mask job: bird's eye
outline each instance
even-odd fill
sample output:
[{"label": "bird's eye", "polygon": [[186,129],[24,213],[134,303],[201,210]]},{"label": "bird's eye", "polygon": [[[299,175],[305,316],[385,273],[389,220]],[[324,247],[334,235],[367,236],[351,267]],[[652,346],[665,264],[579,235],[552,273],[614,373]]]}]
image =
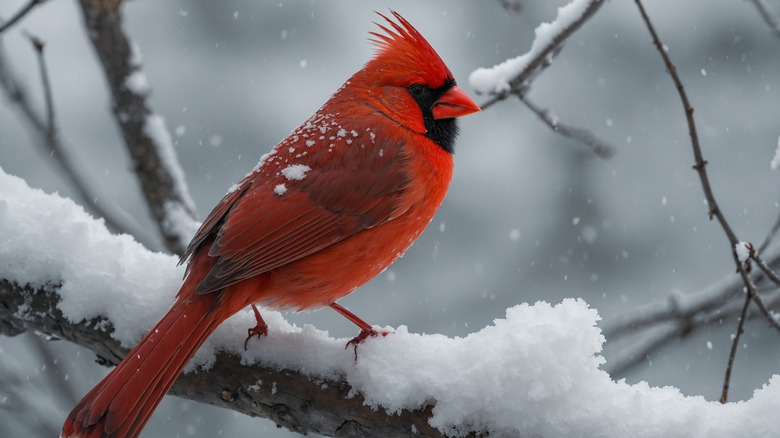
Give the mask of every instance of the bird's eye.
[{"label": "bird's eye", "polygon": [[425,90],[423,86],[419,84],[412,84],[408,89],[411,94],[415,97],[421,97]]}]

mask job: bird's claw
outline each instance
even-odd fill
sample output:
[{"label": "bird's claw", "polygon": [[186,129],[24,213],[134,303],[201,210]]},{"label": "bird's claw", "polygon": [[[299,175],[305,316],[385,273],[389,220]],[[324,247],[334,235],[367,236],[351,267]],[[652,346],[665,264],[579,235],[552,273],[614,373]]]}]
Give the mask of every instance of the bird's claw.
[{"label": "bird's claw", "polygon": [[391,332],[383,330],[384,331],[379,332],[373,329],[364,329],[359,333],[360,334],[346,343],[345,349],[349,348],[351,344],[354,347],[355,361],[357,361],[357,349],[358,345],[370,337],[375,337],[380,336],[384,337],[391,333]]},{"label": "bird's claw", "polygon": [[254,336],[258,336],[258,340],[262,336],[266,336],[268,327],[262,318],[258,310],[255,305],[251,305],[254,312],[257,323],[255,327],[248,329],[248,335],[244,343],[244,348],[246,352],[249,340]]}]

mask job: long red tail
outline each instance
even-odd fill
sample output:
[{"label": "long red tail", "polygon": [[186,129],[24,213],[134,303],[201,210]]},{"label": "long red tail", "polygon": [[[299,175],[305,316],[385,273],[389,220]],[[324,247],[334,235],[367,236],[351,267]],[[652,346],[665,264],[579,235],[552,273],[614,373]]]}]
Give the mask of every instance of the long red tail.
[{"label": "long red tail", "polygon": [[122,437],[126,438],[137,437],[152,414],[189,360],[208,337],[224,319],[230,316],[221,304],[222,292],[200,295],[183,290],[168,313],[125,358],[122,362],[81,400],[70,413],[63,427],[61,437],[68,438]]}]

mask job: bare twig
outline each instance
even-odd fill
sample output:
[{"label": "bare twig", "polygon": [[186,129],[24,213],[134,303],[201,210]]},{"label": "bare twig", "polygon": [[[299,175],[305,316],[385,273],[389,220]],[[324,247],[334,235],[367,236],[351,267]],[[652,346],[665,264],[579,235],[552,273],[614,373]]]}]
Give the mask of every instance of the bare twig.
[{"label": "bare twig", "polygon": [[57,148],[55,138],[56,132],[54,106],[50,81],[48,75],[48,71],[43,51],[44,47],[44,42],[32,35],[27,35],[31,42],[36,53],[39,67],[39,71],[44,95],[46,114],[46,122],[45,126],[46,138],[46,143],[52,147]]},{"label": "bare twig", "polygon": [[762,254],[772,241],[780,228],[780,215],[778,215],[775,222],[762,243],[757,250],[757,254]]},{"label": "bare twig", "polygon": [[153,114],[147,99],[148,90],[138,86],[141,73],[139,54],[135,53],[122,25],[121,0],[100,1],[80,0],[87,33],[101,62],[113,100],[113,112],[132,160],[143,193],[152,216],[157,224],[165,246],[173,253],[182,254],[197,227],[195,221],[195,207],[187,189],[183,174],[177,162],[169,134],[161,119]]},{"label": "bare twig", "polygon": [[550,110],[543,109],[536,105],[529,99],[527,95],[520,96],[520,100],[530,109],[547,125],[554,131],[559,133],[565,137],[572,139],[581,143],[590,148],[592,152],[601,158],[607,159],[613,156],[615,152],[615,148],[606,142],[596,137],[593,133],[586,129],[572,126],[560,121]]},{"label": "bare twig", "polygon": [[777,285],[780,286],[780,278],[776,275],[762,258],[756,253],[756,254],[751,255],[751,259],[756,262],[757,266],[761,269],[761,271],[765,273],[768,278]]},{"label": "bare twig", "polygon": [[759,13],[766,23],[770,28],[775,36],[780,38],[780,21],[776,15],[771,11],[769,6],[762,0],[751,0],[755,6]]},{"label": "bare twig", "polygon": [[30,2],[19,10],[14,16],[0,25],[0,33],[1,33],[10,28],[20,20],[36,6],[43,3],[46,0],[30,0]]},{"label": "bare twig", "polygon": [[740,338],[744,331],[744,325],[747,315],[748,308],[751,301],[751,296],[752,292],[748,290],[738,323],[736,333],[734,334],[726,369],[722,391],[719,401],[724,404],[727,402],[728,396],[728,392],[730,385],[730,379],[739,343]]},{"label": "bare twig", "polygon": [[[732,256],[737,266],[738,271],[747,291],[747,306],[750,300],[754,301],[766,316],[774,328],[780,329],[780,325],[770,315],[758,297],[758,293],[744,266],[740,261],[736,251],[736,246],[739,241],[716,202],[706,170],[707,161],[703,159],[693,116],[694,109],[690,104],[681,81],[677,73],[675,65],[671,61],[652,24],[640,0],[635,0],[641,15],[653,39],[653,43],[656,47],[663,60],[679,94],[687,120],[695,162],[693,168],[697,171],[709,208],[710,219],[716,217],[730,244]],[[741,325],[732,345],[732,356],[730,356],[721,398],[721,402],[726,403],[732,364],[741,328]]]}]

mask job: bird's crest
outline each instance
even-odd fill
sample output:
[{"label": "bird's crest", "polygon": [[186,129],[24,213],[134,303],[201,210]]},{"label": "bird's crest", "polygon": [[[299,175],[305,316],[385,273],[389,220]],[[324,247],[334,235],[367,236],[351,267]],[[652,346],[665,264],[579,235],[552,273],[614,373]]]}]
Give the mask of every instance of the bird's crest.
[{"label": "bird's crest", "polygon": [[411,82],[422,82],[435,88],[443,84],[445,80],[452,79],[452,74],[436,52],[421,34],[404,18],[397,12],[390,10],[397,23],[382,13],[376,12],[388,22],[389,26],[374,22],[384,33],[370,32],[370,41],[378,48],[375,56],[368,64],[378,63],[385,72],[394,73],[408,81],[410,75],[420,76],[420,80],[415,80]]}]

